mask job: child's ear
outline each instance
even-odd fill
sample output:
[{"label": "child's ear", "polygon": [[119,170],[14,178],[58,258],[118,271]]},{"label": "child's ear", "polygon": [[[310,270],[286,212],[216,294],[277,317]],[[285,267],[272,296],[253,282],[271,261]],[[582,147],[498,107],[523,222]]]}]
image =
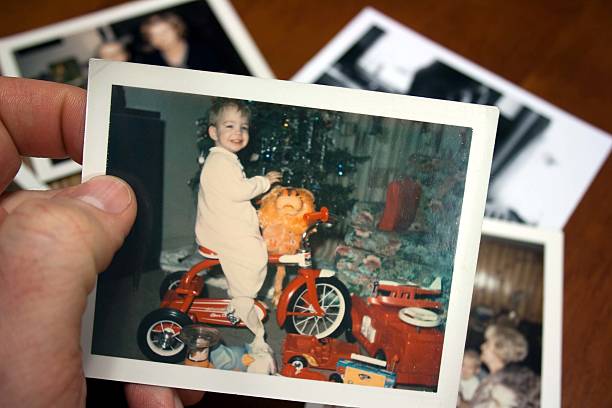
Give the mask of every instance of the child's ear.
[{"label": "child's ear", "polygon": [[212,125],[211,124],[208,128],[208,132],[209,136],[213,141],[217,141],[218,140],[217,131],[216,127]]}]

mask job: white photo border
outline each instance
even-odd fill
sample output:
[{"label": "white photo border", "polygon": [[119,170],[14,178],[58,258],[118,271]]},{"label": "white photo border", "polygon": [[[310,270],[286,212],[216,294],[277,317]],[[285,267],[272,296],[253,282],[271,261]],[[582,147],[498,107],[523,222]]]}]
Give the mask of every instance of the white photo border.
[{"label": "white photo border", "polygon": [[84,353],[84,365],[86,376],[91,377],[206,390],[280,399],[297,400],[356,406],[378,406],[383,402],[391,404],[413,403],[422,407],[440,407],[455,404],[471,297],[464,295],[471,293],[475,271],[498,113],[497,108],[407,96],[278,81],[226,74],[186,70],[129,63],[112,62],[92,59],[90,63],[84,156],[83,181],[104,173],[106,169],[112,84],[149,89],[241,99],[418,121],[472,128],[472,134],[459,227],[448,312],[437,392],[374,388],[312,381],[304,381],[275,376],[251,375],[244,381],[244,373],[226,372],[96,355],[91,354],[95,289],[90,296],[88,307],[83,322],[82,346]]},{"label": "white photo border", "polygon": [[[274,78],[275,76],[233,7],[228,0],[141,0],[117,6],[72,19],[4,38],[0,42],[0,70],[6,76],[20,77],[22,74],[14,54],[21,49],[37,45],[55,38],[61,38],[104,25],[116,23],[130,18],[196,1],[205,1],[208,5],[222,28],[227,35],[242,61],[252,75],[263,78]],[[83,168],[79,164],[71,160],[56,164],[49,158],[32,158],[32,166],[37,177],[40,181],[46,183],[78,173]]]},{"label": "white photo border", "polygon": [[485,219],[483,223],[482,235],[516,243],[535,244],[543,247],[543,284],[542,349],[541,374],[541,407],[561,407],[562,349],[563,319],[563,252],[564,236],[562,231],[551,230],[495,220]]}]

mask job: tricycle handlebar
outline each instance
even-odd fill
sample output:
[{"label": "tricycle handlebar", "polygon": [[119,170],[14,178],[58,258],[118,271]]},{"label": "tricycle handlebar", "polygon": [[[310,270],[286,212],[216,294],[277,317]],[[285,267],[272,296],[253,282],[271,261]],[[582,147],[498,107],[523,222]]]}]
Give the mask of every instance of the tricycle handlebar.
[{"label": "tricycle handlebar", "polygon": [[316,212],[307,213],[303,215],[304,220],[309,224],[318,221],[327,222],[329,218],[329,212],[328,208],[324,207],[321,207],[320,211]]}]

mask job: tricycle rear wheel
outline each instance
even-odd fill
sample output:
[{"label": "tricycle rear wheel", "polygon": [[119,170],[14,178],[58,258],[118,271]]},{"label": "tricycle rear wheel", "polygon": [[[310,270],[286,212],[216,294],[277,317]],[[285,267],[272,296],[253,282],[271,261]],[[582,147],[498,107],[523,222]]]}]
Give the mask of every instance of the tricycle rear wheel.
[{"label": "tricycle rear wheel", "polygon": [[180,284],[180,282],[186,271],[178,271],[169,274],[165,277],[160,285],[159,292],[160,300],[163,300],[164,296],[169,290],[173,290],[177,288]]},{"label": "tricycle rear wheel", "polygon": [[[188,271],[178,271],[169,274],[165,277],[160,285],[159,292],[160,300],[164,299],[166,293],[170,290],[174,290],[178,288],[183,277]],[[202,289],[198,295],[198,297],[207,297],[207,290],[205,284]]]}]

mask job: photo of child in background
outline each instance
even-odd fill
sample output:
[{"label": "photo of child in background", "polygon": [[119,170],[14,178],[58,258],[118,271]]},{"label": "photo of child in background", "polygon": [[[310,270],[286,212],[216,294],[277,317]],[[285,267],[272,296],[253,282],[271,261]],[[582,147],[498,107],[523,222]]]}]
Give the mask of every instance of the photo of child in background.
[{"label": "photo of child in background", "polygon": [[466,350],[464,354],[461,372],[461,377],[459,389],[459,400],[458,405],[459,407],[461,402],[468,402],[473,398],[474,394],[480,383],[479,377],[481,364],[479,353],[474,350]]},{"label": "photo of child in background", "polygon": [[265,332],[264,327],[254,307],[254,301],[265,280],[268,258],[266,245],[260,232],[258,216],[250,200],[268,191],[273,183],[281,182],[281,173],[274,171],[269,172],[264,176],[246,178],[241,164],[236,154],[247,146],[249,139],[250,110],[242,101],[218,98],[209,111],[209,121],[208,134],[215,144],[210,150],[201,171],[195,230],[197,245],[217,253],[224,274],[228,283],[228,293],[231,299],[230,313],[237,319],[241,319],[256,338],[250,345],[253,353],[265,353],[272,354],[272,350],[265,341]]}]

